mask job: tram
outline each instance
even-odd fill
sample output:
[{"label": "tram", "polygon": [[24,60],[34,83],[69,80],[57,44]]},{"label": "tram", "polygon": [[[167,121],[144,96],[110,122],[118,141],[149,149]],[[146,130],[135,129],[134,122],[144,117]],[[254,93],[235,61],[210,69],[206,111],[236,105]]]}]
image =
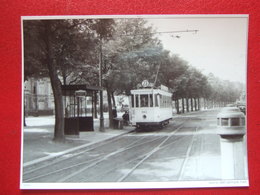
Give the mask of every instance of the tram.
[{"label": "tram", "polygon": [[131,90],[131,100],[129,114],[130,123],[140,129],[149,126],[158,126],[162,127],[168,124],[170,119],[172,119],[172,95],[166,86],[161,85],[161,87],[155,89],[151,87],[147,87],[135,90]]}]

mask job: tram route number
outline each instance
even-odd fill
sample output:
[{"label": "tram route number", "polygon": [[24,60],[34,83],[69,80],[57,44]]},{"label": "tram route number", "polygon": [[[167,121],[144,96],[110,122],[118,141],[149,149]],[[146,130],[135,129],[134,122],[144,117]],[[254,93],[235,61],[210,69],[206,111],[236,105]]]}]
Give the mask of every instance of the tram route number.
[{"label": "tram route number", "polygon": [[148,87],[149,85],[149,81],[148,80],[144,80],[143,82],[142,80],[142,86],[144,87]]}]

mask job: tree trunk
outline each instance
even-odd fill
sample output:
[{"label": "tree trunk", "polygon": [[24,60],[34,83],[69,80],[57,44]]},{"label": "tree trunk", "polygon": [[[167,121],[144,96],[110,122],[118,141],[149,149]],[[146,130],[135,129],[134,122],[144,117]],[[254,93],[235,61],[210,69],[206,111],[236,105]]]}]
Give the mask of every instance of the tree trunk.
[{"label": "tree trunk", "polygon": [[201,110],[200,103],[200,98],[198,98],[198,110]]},{"label": "tree trunk", "polygon": [[193,98],[190,98],[191,102],[191,111],[193,111]]},{"label": "tree trunk", "polygon": [[114,96],[114,92],[111,92],[112,100],[114,108],[115,107],[116,107],[115,97]]},{"label": "tree trunk", "polygon": [[183,97],[182,99],[182,113],[184,113],[185,112],[184,99]]},{"label": "tree trunk", "polygon": [[97,94],[95,91],[93,97],[94,98],[93,101],[93,110],[94,114],[93,112],[94,116],[93,116],[96,120],[98,118],[97,113]]},{"label": "tree trunk", "polygon": [[54,97],[55,111],[55,119],[54,140],[57,141],[63,141],[65,137],[64,134],[64,125],[63,106],[61,85],[61,83],[58,77],[57,71],[53,61],[53,46],[51,43],[51,26],[49,22],[50,21],[45,21],[45,33],[46,51],[46,55],[47,65],[53,93]]},{"label": "tree trunk", "polygon": [[111,93],[107,88],[107,96],[108,104],[109,118],[109,127],[111,128],[115,127],[113,125],[113,121],[112,108]]},{"label": "tree trunk", "polygon": [[197,110],[197,105],[196,98],[194,98],[194,106],[196,112]]},{"label": "tree trunk", "polygon": [[186,100],[186,111],[189,112],[189,98],[185,98]]},{"label": "tree trunk", "polygon": [[177,114],[181,113],[179,111],[179,100],[177,98],[175,101],[176,106],[176,110]]}]

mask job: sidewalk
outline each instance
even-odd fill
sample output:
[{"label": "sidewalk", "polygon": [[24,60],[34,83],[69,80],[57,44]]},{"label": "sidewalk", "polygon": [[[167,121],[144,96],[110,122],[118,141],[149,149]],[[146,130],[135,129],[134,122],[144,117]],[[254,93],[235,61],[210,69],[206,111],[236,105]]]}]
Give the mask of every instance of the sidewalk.
[{"label": "sidewalk", "polygon": [[23,128],[23,151],[22,149],[23,157],[23,166],[26,166],[49,159],[59,156],[78,149],[84,147],[124,134],[134,130],[136,127],[126,126],[122,129],[108,129],[108,119],[105,115],[105,131],[100,133],[99,128],[99,119],[94,119],[94,131],[88,132],[80,132],[79,137],[77,138],[67,137],[63,143],[57,143],[53,141],[54,131],[54,123],[55,121],[54,116],[44,116],[40,117],[27,117],[26,122],[27,126]]}]

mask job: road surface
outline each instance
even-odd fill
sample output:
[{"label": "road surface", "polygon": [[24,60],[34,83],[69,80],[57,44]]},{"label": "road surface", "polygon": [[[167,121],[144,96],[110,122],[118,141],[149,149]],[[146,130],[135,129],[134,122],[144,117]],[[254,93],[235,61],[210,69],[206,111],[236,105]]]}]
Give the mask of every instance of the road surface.
[{"label": "road surface", "polygon": [[208,111],[193,112],[189,114],[174,116],[169,125],[161,129],[149,129],[142,131],[136,131],[72,152],[47,161],[42,162],[31,166],[25,167],[23,171],[23,183],[46,182],[136,182],[159,181],[166,181],[221,180],[220,139],[216,132],[216,116],[219,110],[210,110]]}]

